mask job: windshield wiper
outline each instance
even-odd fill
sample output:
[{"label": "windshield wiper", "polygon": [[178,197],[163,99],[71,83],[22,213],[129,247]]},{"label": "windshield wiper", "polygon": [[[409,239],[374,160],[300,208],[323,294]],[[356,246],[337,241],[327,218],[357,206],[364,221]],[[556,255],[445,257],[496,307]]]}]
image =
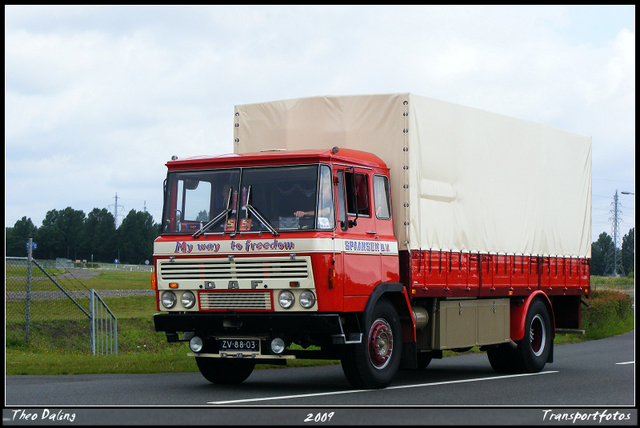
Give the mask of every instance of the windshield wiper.
[{"label": "windshield wiper", "polygon": [[253,215],[275,236],[279,236],[279,234],[273,226],[261,215],[257,209],[249,204],[251,192],[252,187],[251,184],[248,188],[247,197],[247,202],[245,206],[249,212]]},{"label": "windshield wiper", "polygon": [[218,225],[223,220],[227,220],[228,216],[232,211],[231,204],[231,199],[233,191],[233,188],[230,188],[226,206],[227,208],[220,213],[214,218],[208,222],[192,235],[193,238],[196,239],[200,236],[207,230]]}]

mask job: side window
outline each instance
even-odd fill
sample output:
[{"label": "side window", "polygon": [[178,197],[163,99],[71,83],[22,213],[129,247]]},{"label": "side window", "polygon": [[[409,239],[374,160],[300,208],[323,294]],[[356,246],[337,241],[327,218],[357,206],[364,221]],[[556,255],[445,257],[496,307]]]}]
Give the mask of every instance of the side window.
[{"label": "side window", "polygon": [[374,193],[374,200],[376,216],[379,219],[386,220],[390,219],[389,189],[388,180],[386,176],[381,176],[377,175],[373,177]]},{"label": "side window", "polygon": [[344,171],[341,170],[337,172],[338,182],[338,195],[339,209],[340,225],[342,230],[346,231],[348,228],[348,222],[346,205],[345,188],[345,184]]},{"label": "side window", "polygon": [[369,199],[369,189],[367,175],[359,173],[346,172],[345,177],[347,193],[347,206],[349,215],[356,215],[356,211],[359,216],[370,216]]}]

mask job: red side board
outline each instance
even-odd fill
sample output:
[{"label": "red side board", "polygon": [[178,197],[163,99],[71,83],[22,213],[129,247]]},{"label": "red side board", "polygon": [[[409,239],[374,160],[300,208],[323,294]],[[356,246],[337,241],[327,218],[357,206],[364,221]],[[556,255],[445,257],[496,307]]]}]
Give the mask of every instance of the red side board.
[{"label": "red side board", "polygon": [[406,272],[402,272],[401,277],[409,286],[411,298],[426,297],[505,297],[528,296],[538,289],[550,296],[589,295],[589,259],[541,256],[528,256],[497,254],[466,253],[447,251],[426,251],[413,251],[410,255],[406,252],[400,256],[404,261],[401,265]]}]

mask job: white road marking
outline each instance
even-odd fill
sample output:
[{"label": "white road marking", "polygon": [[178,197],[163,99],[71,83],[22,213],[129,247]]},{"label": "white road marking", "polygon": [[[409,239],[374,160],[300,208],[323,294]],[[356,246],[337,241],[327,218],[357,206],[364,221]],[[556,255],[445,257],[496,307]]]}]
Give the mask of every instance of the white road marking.
[{"label": "white road marking", "polygon": [[[355,390],[337,391],[321,393],[302,394],[294,395],[270,397],[265,397],[244,399],[224,401],[217,401],[209,402],[206,404],[232,404],[254,402],[261,401],[282,400],[303,398],[323,396],[338,395],[365,392],[381,391],[377,389],[364,389]],[[394,386],[385,388],[384,390],[406,389],[410,388],[434,386],[482,381],[506,379],[519,377],[530,376],[543,375],[547,374],[558,373],[558,371],[546,371],[545,372],[518,374],[472,379],[468,379],[449,381],[435,382],[422,384]]]},{"label": "white road marking", "polygon": [[636,362],[634,361],[630,361],[626,362],[614,363],[617,365],[633,364]]}]

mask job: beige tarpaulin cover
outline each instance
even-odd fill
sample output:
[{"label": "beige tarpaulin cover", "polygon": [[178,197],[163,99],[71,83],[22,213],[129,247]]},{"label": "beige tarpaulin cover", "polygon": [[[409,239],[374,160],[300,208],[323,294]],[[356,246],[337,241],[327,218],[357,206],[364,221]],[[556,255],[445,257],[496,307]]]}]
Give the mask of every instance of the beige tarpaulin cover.
[{"label": "beige tarpaulin cover", "polygon": [[235,153],[244,153],[272,149],[329,149],[335,146],[372,152],[385,161],[390,169],[395,233],[401,248],[509,254],[591,257],[591,138],[539,124],[407,93],[378,95],[314,97],[235,106]]}]

